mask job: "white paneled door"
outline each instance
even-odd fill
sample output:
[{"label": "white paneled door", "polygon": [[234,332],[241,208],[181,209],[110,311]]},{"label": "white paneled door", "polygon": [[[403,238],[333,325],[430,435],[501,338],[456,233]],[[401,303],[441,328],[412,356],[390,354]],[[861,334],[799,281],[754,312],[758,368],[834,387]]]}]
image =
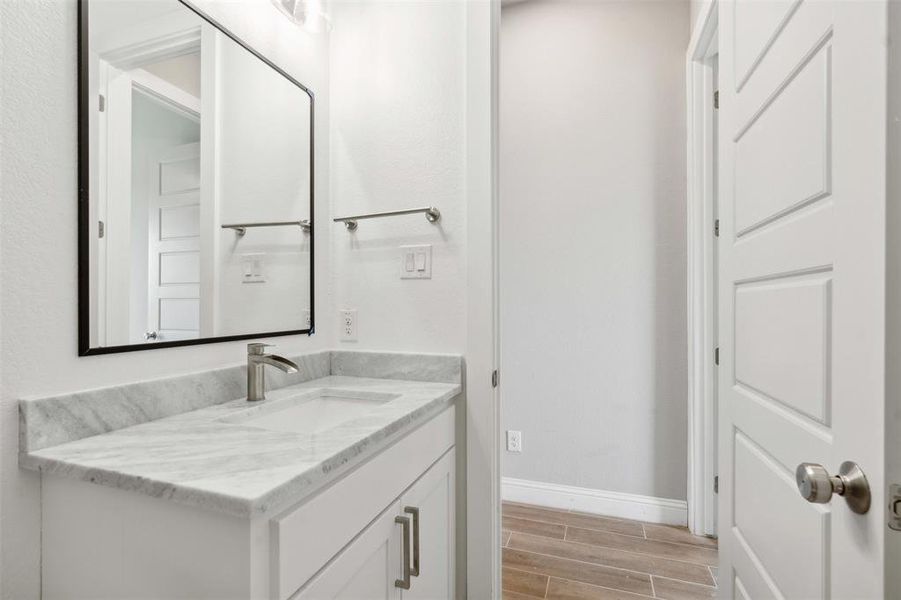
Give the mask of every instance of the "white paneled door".
[{"label": "white paneled door", "polygon": [[[873,599],[884,598],[885,484],[884,444],[885,378],[886,56],[887,8],[886,1],[775,0],[722,0],[720,7],[720,297],[720,503],[721,593],[724,598]],[[829,503],[809,503],[800,494],[795,475],[799,463],[817,463],[835,475],[844,461],[855,461],[866,473],[874,499],[866,515],[853,512],[844,498],[834,495]]]},{"label": "white paneled door", "polygon": [[150,199],[149,233],[148,304],[148,341],[169,341],[199,338],[200,320],[200,163],[199,143],[191,143],[169,149],[153,164],[152,191]]}]

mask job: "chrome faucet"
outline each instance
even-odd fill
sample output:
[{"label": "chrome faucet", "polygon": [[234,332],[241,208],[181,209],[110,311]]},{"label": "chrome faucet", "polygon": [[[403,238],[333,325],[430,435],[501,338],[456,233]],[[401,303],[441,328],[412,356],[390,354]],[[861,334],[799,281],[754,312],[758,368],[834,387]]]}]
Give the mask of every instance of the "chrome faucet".
[{"label": "chrome faucet", "polygon": [[300,369],[295,363],[283,357],[271,354],[266,354],[264,349],[271,345],[260,343],[249,343],[247,347],[247,401],[258,401],[265,400],[265,365],[273,366],[280,369],[286,373],[297,373]]}]

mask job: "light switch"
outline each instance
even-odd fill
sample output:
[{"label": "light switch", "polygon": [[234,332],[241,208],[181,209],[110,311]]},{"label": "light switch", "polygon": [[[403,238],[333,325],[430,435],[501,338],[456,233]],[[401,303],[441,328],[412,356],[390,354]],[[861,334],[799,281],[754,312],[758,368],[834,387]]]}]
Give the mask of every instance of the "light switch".
[{"label": "light switch", "polygon": [[265,253],[250,253],[241,255],[242,271],[242,283],[265,283],[266,279],[264,274],[265,262]]},{"label": "light switch", "polygon": [[432,249],[431,245],[421,245],[419,246],[401,246],[401,279],[431,279],[432,271]]}]

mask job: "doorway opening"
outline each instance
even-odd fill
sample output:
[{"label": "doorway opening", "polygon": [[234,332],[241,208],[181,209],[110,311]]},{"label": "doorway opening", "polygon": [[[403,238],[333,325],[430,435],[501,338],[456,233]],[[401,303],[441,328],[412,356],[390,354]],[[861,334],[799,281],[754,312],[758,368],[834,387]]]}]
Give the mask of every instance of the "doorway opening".
[{"label": "doorway opening", "polygon": [[[600,587],[653,597],[656,588],[705,598],[717,590],[715,388],[716,290],[715,270],[716,118],[713,105],[718,63],[715,8],[710,7],[700,33],[690,40],[688,7],[677,3],[558,3],[538,1],[504,3],[500,27],[500,188],[499,297],[501,388],[502,590],[510,597],[596,596]],[[630,582],[603,579],[611,568],[641,573]],[[694,276],[704,285],[701,305],[695,303]],[[711,384],[697,387],[693,370],[699,369]],[[685,571],[657,570],[678,560]],[[695,325],[703,325],[702,338],[695,340]]]}]

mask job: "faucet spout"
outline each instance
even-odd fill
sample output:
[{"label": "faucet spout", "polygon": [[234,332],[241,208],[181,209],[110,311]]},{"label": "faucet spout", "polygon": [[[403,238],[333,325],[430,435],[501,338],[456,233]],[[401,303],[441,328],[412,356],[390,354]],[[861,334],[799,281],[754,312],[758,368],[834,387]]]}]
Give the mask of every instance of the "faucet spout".
[{"label": "faucet spout", "polygon": [[256,362],[275,367],[288,374],[300,372],[297,364],[292,361],[277,355],[262,355]]},{"label": "faucet spout", "polygon": [[265,353],[266,344],[252,343],[248,345],[247,366],[247,401],[258,401],[265,400],[265,365],[276,367],[288,374],[300,372],[297,364],[281,356]]}]

